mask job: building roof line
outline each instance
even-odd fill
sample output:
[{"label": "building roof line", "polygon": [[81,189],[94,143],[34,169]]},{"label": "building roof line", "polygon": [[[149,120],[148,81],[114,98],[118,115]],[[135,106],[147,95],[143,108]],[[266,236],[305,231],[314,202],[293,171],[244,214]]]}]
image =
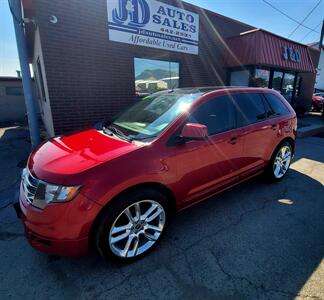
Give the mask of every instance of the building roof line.
[{"label": "building roof line", "polygon": [[[319,50],[318,47],[319,41],[315,42],[313,42],[306,45],[310,47],[313,49],[315,49]],[[321,48],[322,49],[324,50],[324,45],[322,45]],[[316,48],[314,47],[317,46]]]},{"label": "building roof line", "polygon": [[240,36],[257,32],[261,31],[266,33],[277,37],[288,41],[305,47],[309,47],[309,45],[298,42],[287,38],[279,35],[279,34],[274,33],[269,31],[262,28],[256,28],[254,29],[240,33]]}]

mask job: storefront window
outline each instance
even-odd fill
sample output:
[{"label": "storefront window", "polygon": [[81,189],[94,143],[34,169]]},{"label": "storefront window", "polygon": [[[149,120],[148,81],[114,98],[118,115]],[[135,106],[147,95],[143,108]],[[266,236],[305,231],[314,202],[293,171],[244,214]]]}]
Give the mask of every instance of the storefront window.
[{"label": "storefront window", "polygon": [[289,102],[291,102],[292,98],[294,85],[295,75],[291,73],[285,73],[284,76],[282,87],[282,94],[286,99]]},{"label": "storefront window", "polygon": [[256,69],[255,71],[255,75],[253,80],[254,84],[254,86],[259,87],[268,87],[269,85],[270,72],[269,70],[261,69]]},{"label": "storefront window", "polygon": [[283,72],[276,71],[275,70],[273,74],[272,87],[274,90],[281,91],[281,87],[283,75]]},{"label": "storefront window", "polygon": [[248,70],[241,70],[237,71],[233,71],[231,72],[230,81],[230,85],[233,86],[247,86],[249,85],[250,71]]},{"label": "storefront window", "polygon": [[141,96],[163,90],[169,89],[173,89],[179,87],[179,63],[175,62],[136,58],[134,59],[135,75],[135,88],[137,96]]}]

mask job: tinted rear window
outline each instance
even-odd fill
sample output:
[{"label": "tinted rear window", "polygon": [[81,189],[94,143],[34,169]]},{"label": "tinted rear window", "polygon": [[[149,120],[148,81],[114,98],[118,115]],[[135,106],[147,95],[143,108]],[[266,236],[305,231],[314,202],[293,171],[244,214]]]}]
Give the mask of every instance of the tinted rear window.
[{"label": "tinted rear window", "polygon": [[250,94],[246,93],[244,94],[236,94],[233,96],[237,105],[237,127],[240,127],[265,120],[267,116],[262,95],[255,93]]},{"label": "tinted rear window", "polygon": [[272,94],[264,94],[265,97],[273,112],[272,115],[278,116],[281,115],[285,115],[289,114],[289,110],[288,109],[282,102],[279,98]]},{"label": "tinted rear window", "polygon": [[234,106],[232,98],[227,96],[221,96],[207,102],[198,107],[191,115],[189,118],[189,122],[202,124],[207,126],[209,135],[211,135],[229,130],[234,128],[235,124],[235,119]]}]

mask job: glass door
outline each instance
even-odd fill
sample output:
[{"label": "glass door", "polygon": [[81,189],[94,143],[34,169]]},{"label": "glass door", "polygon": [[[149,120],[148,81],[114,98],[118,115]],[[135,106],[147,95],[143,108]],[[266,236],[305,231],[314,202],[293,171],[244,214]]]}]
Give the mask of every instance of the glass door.
[{"label": "glass door", "polygon": [[282,82],[284,74],[283,72],[278,71],[274,71],[273,74],[272,84],[272,88],[277,91],[281,92]]},{"label": "glass door", "polygon": [[294,88],[295,74],[291,73],[285,73],[283,78],[282,85],[282,90],[281,92],[288,102],[290,102],[292,101],[293,93]]}]

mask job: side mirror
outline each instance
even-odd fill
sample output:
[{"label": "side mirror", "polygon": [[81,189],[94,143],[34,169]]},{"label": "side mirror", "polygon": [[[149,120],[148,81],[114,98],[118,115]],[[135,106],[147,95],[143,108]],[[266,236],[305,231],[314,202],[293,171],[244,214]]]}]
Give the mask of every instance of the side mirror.
[{"label": "side mirror", "polygon": [[202,140],[207,138],[208,136],[208,130],[206,126],[201,124],[195,123],[189,123],[185,124],[182,130],[180,138],[186,140]]}]

